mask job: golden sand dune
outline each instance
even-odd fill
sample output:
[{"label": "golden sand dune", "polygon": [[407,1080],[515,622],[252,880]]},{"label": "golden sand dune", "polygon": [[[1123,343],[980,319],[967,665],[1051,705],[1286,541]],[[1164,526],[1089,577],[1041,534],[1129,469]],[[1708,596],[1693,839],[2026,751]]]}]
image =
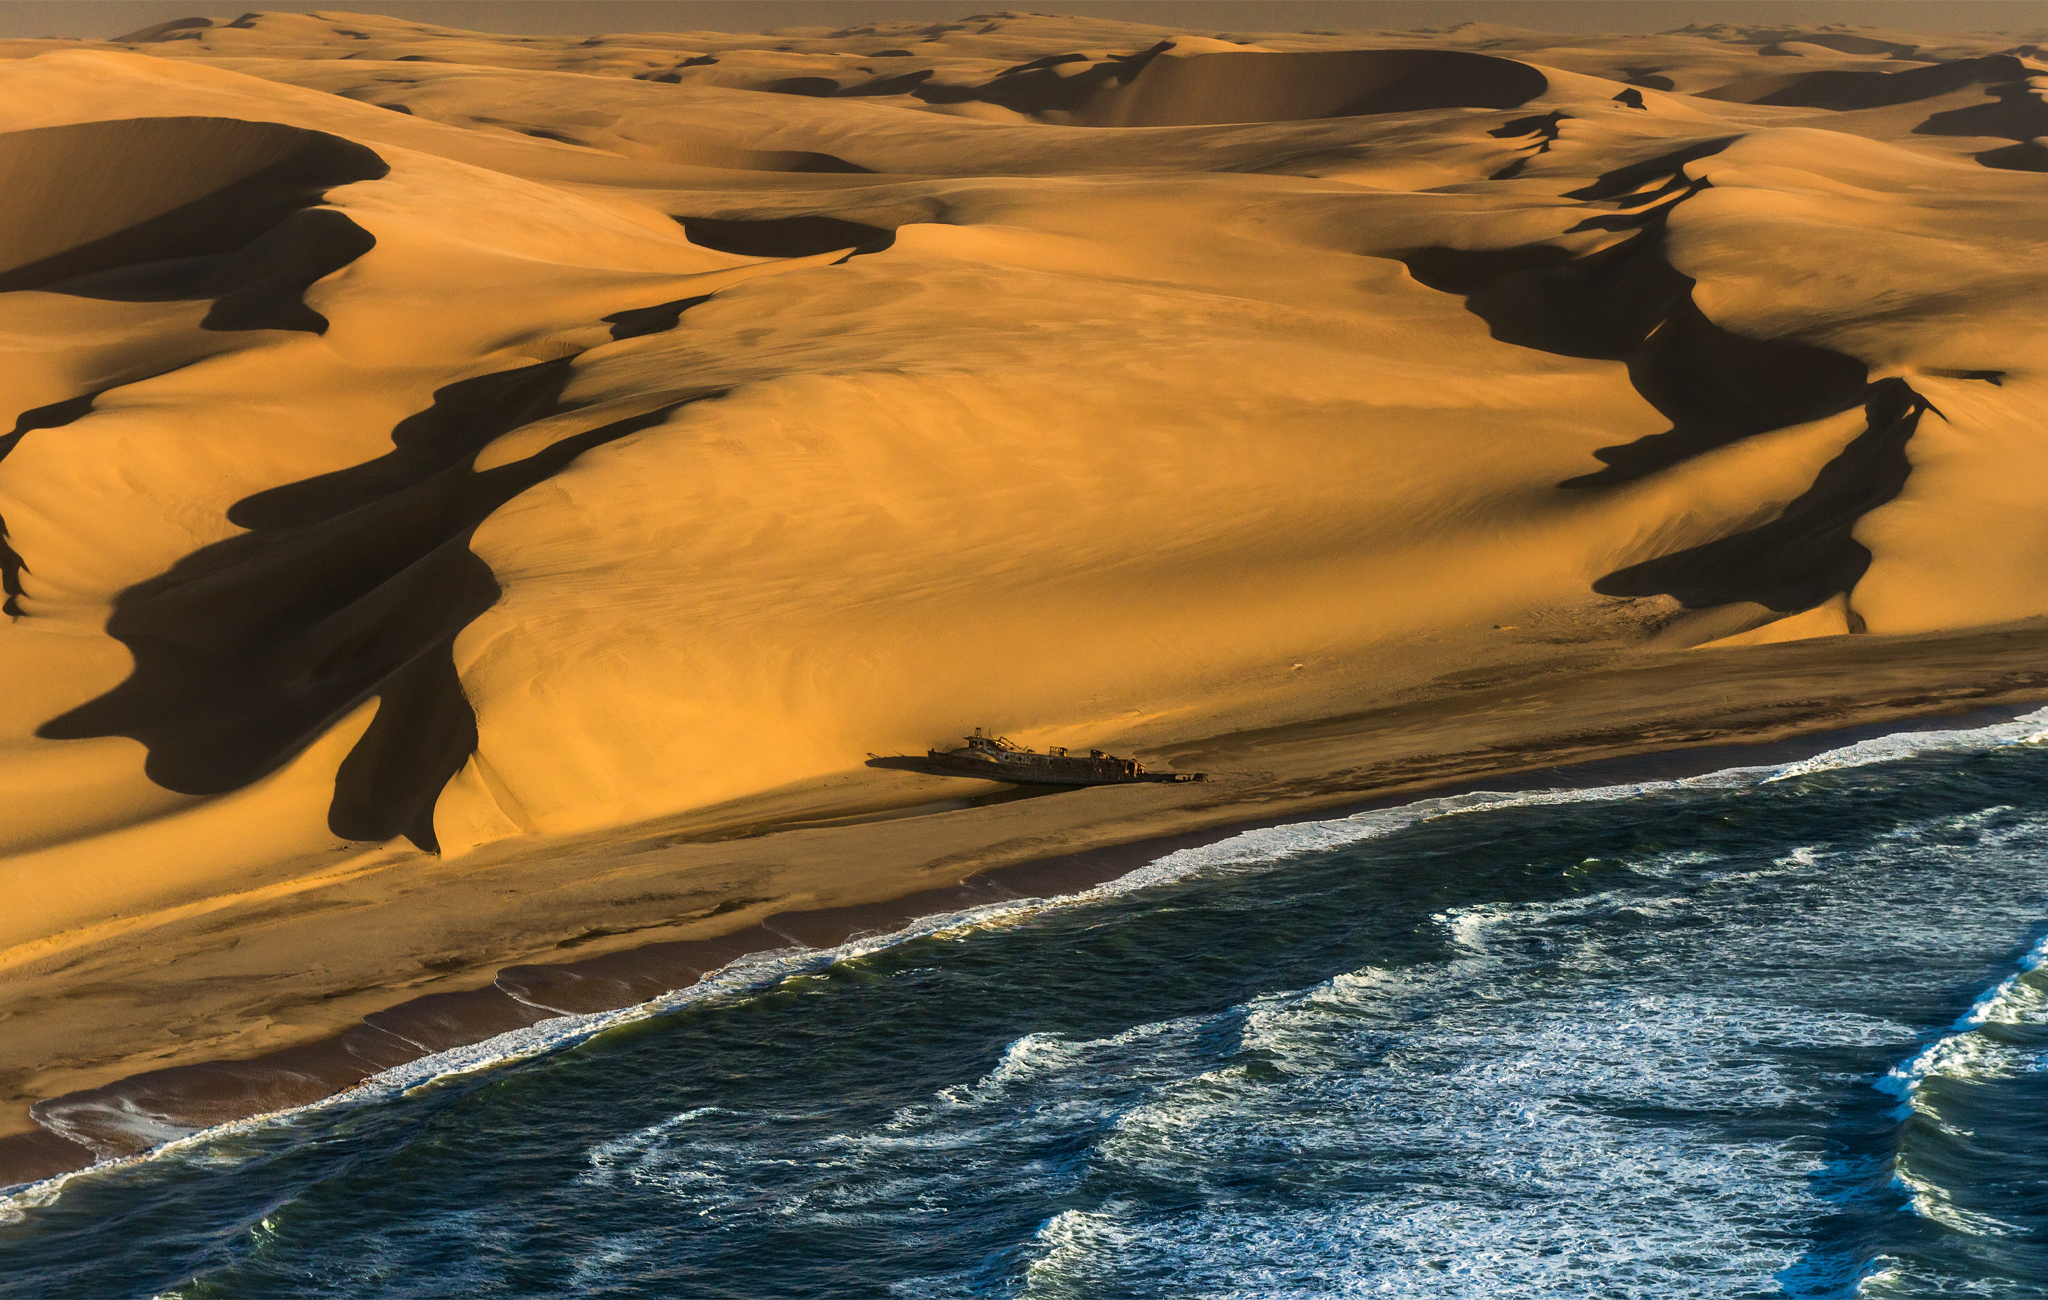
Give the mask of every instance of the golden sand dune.
[{"label": "golden sand dune", "polygon": [[[994,865],[1496,769],[2037,695],[2048,598],[2047,66],[2037,45],[1856,30],[1698,28],[1646,37],[1568,38],[1471,25],[1434,33],[1198,34],[1044,15],[776,32],[509,38],[340,13],[172,22],[118,41],[0,45],[0,416],[0,568],[9,620],[0,627],[0,892],[0,1080],[20,1129],[26,1101],[163,1064],[298,1045],[408,995],[482,986],[501,965],[751,926],[771,913],[892,897]],[[870,752],[921,751],[977,725],[1212,771],[1212,781],[965,808],[973,784],[863,766]]]}]

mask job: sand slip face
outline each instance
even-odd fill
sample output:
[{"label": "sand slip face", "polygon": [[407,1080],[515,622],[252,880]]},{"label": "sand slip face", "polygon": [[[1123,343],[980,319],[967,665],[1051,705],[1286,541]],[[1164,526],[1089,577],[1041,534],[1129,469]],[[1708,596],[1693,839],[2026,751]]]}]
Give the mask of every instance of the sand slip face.
[{"label": "sand slip face", "polygon": [[1194,34],[1042,16],[782,33],[509,38],[336,13],[173,27],[124,44],[12,43],[0,68],[0,345],[4,705],[0,704],[1,951],[42,962],[77,936],[328,872],[383,843],[455,856],[492,841],[615,829],[858,769],[867,752],[917,751],[972,726],[1156,754],[1198,737],[1354,712],[1442,677],[1581,650],[1596,657],[1854,634],[1943,633],[2048,615],[2043,282],[2048,68],[2033,45],[1827,29],[1571,39],[1472,26],[1438,34]]}]

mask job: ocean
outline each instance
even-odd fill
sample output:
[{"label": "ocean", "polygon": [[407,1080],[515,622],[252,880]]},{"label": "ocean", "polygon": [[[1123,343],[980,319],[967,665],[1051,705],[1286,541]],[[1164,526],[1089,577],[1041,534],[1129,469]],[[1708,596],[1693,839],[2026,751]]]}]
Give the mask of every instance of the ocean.
[{"label": "ocean", "polygon": [[155,1153],[23,1190],[0,1201],[0,1295],[27,1297],[1285,1297],[2048,1296],[2048,813],[2048,710],[1987,728],[1900,733],[1793,763],[1591,789],[1469,794],[1257,831],[1177,853],[1082,895],[983,908],[826,951],[771,953],[645,1008],[559,1022],[399,1070],[339,1100],[182,1139]]}]

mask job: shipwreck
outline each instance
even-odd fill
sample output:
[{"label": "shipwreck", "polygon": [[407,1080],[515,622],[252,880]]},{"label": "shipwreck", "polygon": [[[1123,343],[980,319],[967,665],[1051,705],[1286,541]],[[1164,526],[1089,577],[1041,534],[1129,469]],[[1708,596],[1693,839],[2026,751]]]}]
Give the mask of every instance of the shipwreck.
[{"label": "shipwreck", "polygon": [[1020,746],[1004,737],[986,734],[978,727],[962,748],[946,751],[928,750],[924,766],[933,774],[966,776],[1021,784],[1086,786],[1139,783],[1181,783],[1204,779],[1201,773],[1148,772],[1140,762],[1091,749],[1086,756],[1070,754],[1065,747],[1050,747],[1043,754]]}]

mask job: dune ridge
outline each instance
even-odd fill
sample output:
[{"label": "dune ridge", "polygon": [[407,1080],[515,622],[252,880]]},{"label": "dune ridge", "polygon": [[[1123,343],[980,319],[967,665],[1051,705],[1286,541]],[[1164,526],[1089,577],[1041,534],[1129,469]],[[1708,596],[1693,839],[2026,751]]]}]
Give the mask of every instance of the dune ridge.
[{"label": "dune ridge", "polygon": [[[1867,427],[1817,473],[1812,486],[1765,524],[1627,566],[1594,580],[1594,592],[1621,597],[1671,596],[1687,610],[1756,605],[1782,615],[1811,610],[1853,589],[1872,557],[1851,535],[1860,517],[1899,495],[1911,470],[1904,448],[1930,404],[1901,377],[1869,381],[1867,367],[1850,356],[1792,341],[1748,339],[1713,325],[1690,294],[1695,282],[1672,267],[1663,249],[1666,224],[1681,204],[1711,184],[1705,178],[1680,187],[1685,165],[1716,155],[1729,141],[1712,141],[1612,172],[1574,195],[1615,201],[1623,213],[1589,220],[1629,238],[1569,261],[1554,243],[1476,252],[1440,247],[1417,250],[1405,259],[1412,274],[1431,287],[1459,293],[1499,340],[1567,355],[1623,361],[1635,390],[1673,424],[1668,431],[1593,452],[1607,468],[1564,480],[1559,487],[1595,490],[1640,480],[1737,441],[1863,407]],[[1635,188],[1657,179],[1667,182],[1653,191]],[[1861,630],[1852,613],[1846,630]]]},{"label": "dune ridge", "polygon": [[[880,902],[1010,863],[1511,766],[1921,713],[2048,692],[2026,666],[2048,628],[2048,384],[2039,319],[2047,273],[2039,40],[1774,25],[1579,39],[1493,27],[1374,33],[1206,32],[1003,12],[938,24],[514,38],[341,12],[175,21],[111,42],[0,43],[0,348],[0,661],[19,688],[0,707],[0,1003],[6,1131],[29,1131],[28,1104],[155,1069],[294,1052],[407,999],[477,996],[503,968],[562,984],[560,945],[722,941],[770,917]],[[865,763],[950,742],[975,725],[1212,773],[1208,784],[973,804],[972,786]],[[452,1042],[529,1012],[503,991],[421,1038]]]},{"label": "dune ridge", "polygon": [[214,303],[200,328],[219,330],[276,328],[323,332],[327,322],[299,301],[306,288],[367,252],[375,240],[343,215],[315,208],[326,188],[381,178],[388,170],[374,152],[340,138],[267,123],[212,119],[133,119],[44,128],[0,136],[0,172],[18,199],[0,236],[0,292],[36,290],[128,302],[209,299]]}]

